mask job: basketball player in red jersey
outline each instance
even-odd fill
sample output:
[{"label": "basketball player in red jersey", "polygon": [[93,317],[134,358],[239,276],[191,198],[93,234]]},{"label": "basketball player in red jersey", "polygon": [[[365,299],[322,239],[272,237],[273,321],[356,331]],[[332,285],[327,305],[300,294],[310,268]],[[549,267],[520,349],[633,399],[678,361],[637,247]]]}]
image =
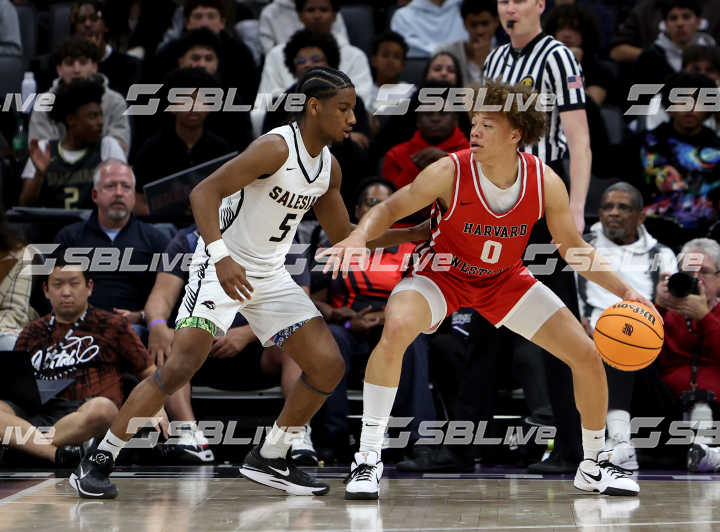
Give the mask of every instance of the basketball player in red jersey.
[{"label": "basketball player in red jersey", "polygon": [[[575,400],[582,422],[584,459],[579,466],[573,483],[577,489],[612,495],[635,495],[640,491],[637,483],[609,462],[609,452],[603,452],[608,397],[605,369],[593,343],[561,300],[523,265],[522,259],[533,225],[545,214],[550,231],[564,259],[571,248],[581,248],[594,264],[595,250],[579,236],[569,206],[568,192],[559,176],[536,156],[518,151],[518,144],[533,144],[545,131],[545,114],[538,110],[520,111],[514,99],[509,111],[473,113],[470,149],[452,154],[429,166],[411,183],[368,212],[347,238],[318,256],[332,256],[326,265],[335,277],[340,269],[346,270],[350,258],[399,219],[432,204],[430,241],[419,246],[413,273],[397,284],[387,304],[382,336],[367,364],[363,394],[364,406],[360,451],[356,453],[346,488],[346,499],[376,499],[382,471],[381,446],[400,376],[403,352],[420,332],[431,333],[445,318],[460,307],[473,307],[497,327],[503,325],[549,351],[570,366],[573,375]],[[655,308],[611,271],[580,271],[582,275],[625,300],[635,300]],[[493,82],[486,84],[485,105],[503,109],[511,93],[520,94],[527,103],[533,89]]]}]

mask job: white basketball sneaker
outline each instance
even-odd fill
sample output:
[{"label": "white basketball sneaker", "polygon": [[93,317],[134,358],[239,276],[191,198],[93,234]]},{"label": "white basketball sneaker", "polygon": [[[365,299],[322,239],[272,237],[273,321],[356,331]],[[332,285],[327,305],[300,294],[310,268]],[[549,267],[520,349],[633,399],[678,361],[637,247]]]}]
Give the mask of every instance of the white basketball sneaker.
[{"label": "white basketball sneaker", "polygon": [[619,467],[619,468],[631,471],[637,471],[639,466],[635,449],[632,443],[626,441],[614,443],[614,446],[607,445],[606,448],[610,454],[609,461],[614,465]]},{"label": "white basketball sneaker", "polygon": [[573,485],[578,489],[585,491],[609,495],[636,496],[639,492],[639,486],[633,479],[629,478],[630,472],[612,464],[610,460],[611,453],[605,450],[598,455],[597,460],[586,459],[581,462],[577,470]]},{"label": "white basketball sneaker", "polygon": [[290,450],[290,458],[296,465],[309,466],[318,466],[318,457],[313,445],[311,438],[311,429],[309,425],[306,425],[302,431],[296,433],[294,437],[291,441]]},{"label": "white basketball sneaker", "polygon": [[178,430],[179,432],[179,437],[177,442],[174,446],[174,451],[177,457],[183,462],[203,464],[204,463],[210,463],[214,461],[214,455],[203,432],[196,427],[194,423],[188,423],[180,426]]},{"label": "white basketball sneaker", "polygon": [[383,471],[383,464],[377,452],[371,451],[363,451],[355,453],[354,458],[349,475],[345,478],[346,487],[345,500],[373,500],[378,499],[379,493],[379,484]]}]

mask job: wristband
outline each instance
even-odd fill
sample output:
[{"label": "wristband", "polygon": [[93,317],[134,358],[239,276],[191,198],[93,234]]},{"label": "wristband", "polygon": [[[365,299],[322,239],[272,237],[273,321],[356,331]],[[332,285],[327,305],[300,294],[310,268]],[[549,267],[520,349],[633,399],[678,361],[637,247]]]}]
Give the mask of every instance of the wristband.
[{"label": "wristband", "polygon": [[230,255],[228,250],[223,240],[219,239],[207,245],[206,249],[212,263],[215,264],[226,257]]},{"label": "wristband", "polygon": [[166,320],[162,319],[157,319],[152,321],[147,325],[148,330],[152,329],[153,326],[159,323],[163,323],[167,324]]},{"label": "wristband", "polygon": [[351,327],[351,319],[348,319],[344,324],[344,328],[349,330]]}]

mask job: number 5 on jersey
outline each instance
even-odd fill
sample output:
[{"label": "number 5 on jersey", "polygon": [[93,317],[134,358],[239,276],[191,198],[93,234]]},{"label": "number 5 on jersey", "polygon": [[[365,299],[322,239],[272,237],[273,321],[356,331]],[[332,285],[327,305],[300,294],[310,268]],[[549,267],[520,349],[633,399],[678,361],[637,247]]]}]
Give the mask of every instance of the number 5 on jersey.
[{"label": "number 5 on jersey", "polygon": [[274,242],[279,242],[283,240],[287,236],[288,232],[292,229],[288,222],[295,219],[298,215],[295,213],[288,213],[283,220],[279,226],[279,229],[282,230],[282,234],[279,236],[274,236],[269,238],[269,241]]}]

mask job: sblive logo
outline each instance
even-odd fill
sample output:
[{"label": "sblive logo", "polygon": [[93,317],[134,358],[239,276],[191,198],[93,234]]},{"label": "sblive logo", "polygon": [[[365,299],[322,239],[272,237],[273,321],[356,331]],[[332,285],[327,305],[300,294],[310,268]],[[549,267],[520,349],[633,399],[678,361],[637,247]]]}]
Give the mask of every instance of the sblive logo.
[{"label": "sblive logo", "polygon": [[626,322],[623,328],[622,333],[628,336],[631,336],[634,330],[632,325]]}]

